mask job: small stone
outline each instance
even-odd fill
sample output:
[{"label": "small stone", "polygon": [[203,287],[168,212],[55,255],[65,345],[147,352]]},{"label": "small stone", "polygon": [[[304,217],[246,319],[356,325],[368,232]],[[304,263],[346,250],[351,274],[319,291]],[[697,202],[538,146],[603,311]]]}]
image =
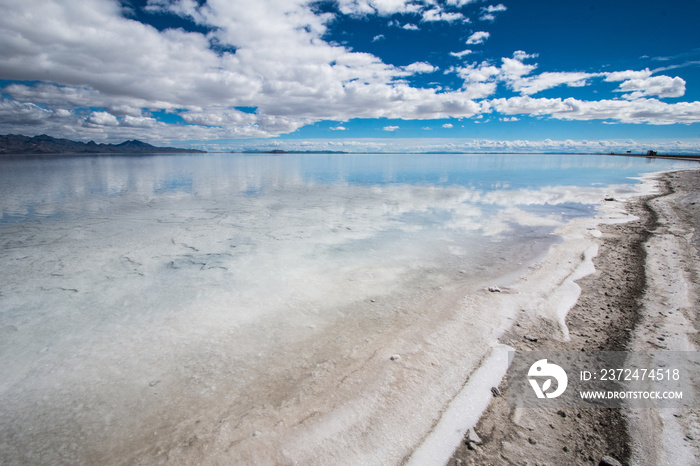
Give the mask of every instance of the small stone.
[{"label": "small stone", "polygon": [[605,199],[603,200],[608,201],[615,201],[615,198],[613,197],[605,197]]},{"label": "small stone", "polygon": [[501,289],[497,286],[489,286],[488,291],[493,292],[501,292]]},{"label": "small stone", "polygon": [[493,387],[492,386],[491,391],[494,397],[498,397],[501,396],[501,392],[498,387]]},{"label": "small stone", "polygon": [[153,381],[149,383],[149,386],[152,387],[156,386],[160,381],[161,380],[155,380],[157,381]]},{"label": "small stone", "polygon": [[470,428],[467,433],[467,438],[469,443],[470,442],[478,445],[482,444],[482,441],[473,428]]},{"label": "small stone", "polygon": [[473,451],[476,450],[476,444],[473,442],[467,442],[467,445],[468,449]]},{"label": "small stone", "polygon": [[566,446],[564,446],[563,449],[564,452],[569,452],[569,448]]},{"label": "small stone", "polygon": [[255,438],[257,438],[261,436],[262,434],[261,432],[256,430],[256,431],[253,432],[252,436]]},{"label": "small stone", "polygon": [[557,413],[557,414],[563,418],[566,418],[567,417],[566,413],[562,410],[558,410]]},{"label": "small stone", "polygon": [[665,341],[665,338],[660,336],[656,338],[661,341]]},{"label": "small stone", "polygon": [[538,337],[537,337],[530,335],[525,335],[524,338],[525,339],[532,342],[536,342],[538,341]]},{"label": "small stone", "polygon": [[400,355],[396,354],[395,354],[390,357],[390,360],[395,361],[399,360],[401,359]]},{"label": "small stone", "polygon": [[598,464],[598,466],[622,466],[622,464],[616,459],[610,456],[607,456],[607,455],[602,458]]},{"label": "small stone", "polygon": [[686,439],[691,440],[691,441],[694,440],[694,436],[690,435],[692,434],[687,434],[686,437]]},{"label": "small stone", "polygon": [[528,442],[532,445],[536,445],[537,443],[538,442],[534,439],[530,437],[529,439],[528,437]]}]

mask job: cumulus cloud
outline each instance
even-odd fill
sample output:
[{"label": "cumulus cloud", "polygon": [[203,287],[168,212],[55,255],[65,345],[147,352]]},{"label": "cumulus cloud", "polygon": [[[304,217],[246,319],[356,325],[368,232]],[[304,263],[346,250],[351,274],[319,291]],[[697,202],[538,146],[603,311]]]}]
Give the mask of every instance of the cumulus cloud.
[{"label": "cumulus cloud", "polygon": [[490,33],[485,31],[478,31],[476,32],[475,32],[467,39],[466,44],[469,45],[483,44],[490,36]]},{"label": "cumulus cloud", "polygon": [[533,115],[548,115],[554,118],[565,120],[616,120],[623,123],[647,123],[659,125],[677,123],[695,123],[700,122],[700,102],[682,102],[670,104],[655,99],[617,100],[584,101],[572,98],[563,99],[559,98],[551,99],[545,98],[513,97],[506,99],[494,99],[491,103],[494,109],[500,113],[508,115],[526,114]]},{"label": "cumulus cloud", "polygon": [[462,13],[456,12],[446,12],[439,8],[434,8],[423,12],[422,21],[429,22],[438,22],[436,21],[453,22],[457,21],[466,22],[470,21]]},{"label": "cumulus cloud", "polygon": [[399,129],[399,126],[385,126],[383,129],[384,131],[393,132]]},{"label": "cumulus cloud", "polygon": [[424,62],[415,62],[403,68],[407,71],[411,73],[430,73],[434,72],[438,70],[438,68],[428,63]]},{"label": "cumulus cloud", "polygon": [[339,8],[342,13],[353,15],[362,15],[377,14],[383,16],[388,16],[400,13],[414,13],[420,11],[421,7],[419,3],[409,0],[338,0]]},{"label": "cumulus cloud", "polygon": [[119,124],[117,117],[107,112],[92,112],[88,118],[86,119],[86,123],[99,126],[118,126]]},{"label": "cumulus cloud", "polygon": [[686,82],[681,77],[657,76],[651,77],[629,79],[621,83],[619,87],[619,92],[630,92],[623,97],[630,99],[634,99],[642,97],[657,96],[662,98],[669,97],[680,97],[684,95]]},{"label": "cumulus cloud", "polygon": [[417,31],[420,30],[419,27],[414,24],[410,23],[408,23],[404,25],[403,24],[402,29],[409,30]]},{"label": "cumulus cloud", "polygon": [[[572,119],[599,118],[606,120],[665,123],[697,121],[697,102],[666,104],[656,99],[684,96],[686,83],[680,77],[654,76],[649,70],[600,73],[558,72],[536,73],[537,65],[526,61],[537,56],[518,50],[513,56],[449,69],[464,81],[458,90],[415,87],[406,78],[414,74],[438,72],[436,65],[423,61],[404,66],[391,65],[374,55],[327,41],[327,31],[336,16],[316,11],[307,0],[152,0],[148,2],[149,11],[180,15],[200,25],[207,33],[173,29],[159,30],[127,16],[119,3],[111,0],[26,0],[6,3],[0,18],[0,77],[23,82],[4,86],[0,100],[0,129],[7,131],[44,132],[81,139],[136,138],[157,142],[160,138],[194,139],[277,136],[321,120],[347,121],[353,118],[432,119],[473,117],[501,109],[509,116],[531,107],[533,114]],[[501,4],[485,6],[469,0],[339,0],[337,14],[390,16],[399,13],[401,21],[446,22],[467,21],[456,9],[474,3],[474,9],[490,15],[505,10]],[[488,101],[502,85],[526,97],[556,86],[583,86],[598,77],[618,84],[619,100],[592,102],[563,99],[556,101]],[[162,123],[154,115],[169,111],[183,119],[179,125]],[[488,31],[476,31],[466,41],[471,45],[483,44],[489,37]],[[239,107],[256,107],[256,113],[239,112]],[[450,53],[463,60],[471,50]],[[373,41],[385,39],[378,34]]]},{"label": "cumulus cloud", "polygon": [[12,100],[4,98],[0,100],[0,122],[7,123],[16,123],[19,125],[35,124],[43,121],[51,117],[54,113],[31,103],[22,103]]},{"label": "cumulus cloud", "polygon": [[443,124],[442,127],[447,129],[451,129],[455,126],[454,125],[450,123],[445,123],[447,124]]}]

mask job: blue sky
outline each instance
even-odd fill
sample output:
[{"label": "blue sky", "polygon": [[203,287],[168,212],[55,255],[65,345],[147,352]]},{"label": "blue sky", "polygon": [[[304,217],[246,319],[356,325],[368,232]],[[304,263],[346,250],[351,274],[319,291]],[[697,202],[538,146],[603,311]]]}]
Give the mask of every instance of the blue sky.
[{"label": "blue sky", "polygon": [[625,1],[346,0],[328,1],[270,0],[2,0],[3,12],[0,25],[0,133],[45,134],[72,139],[117,142],[133,138],[153,143],[221,150],[251,150],[264,149],[378,151],[401,150],[557,150],[591,152],[630,149],[700,153],[700,4],[697,0]]}]

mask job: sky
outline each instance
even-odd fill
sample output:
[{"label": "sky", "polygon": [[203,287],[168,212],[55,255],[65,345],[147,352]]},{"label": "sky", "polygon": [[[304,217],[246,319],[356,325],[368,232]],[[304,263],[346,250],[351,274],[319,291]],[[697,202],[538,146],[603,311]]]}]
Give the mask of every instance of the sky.
[{"label": "sky", "polygon": [[136,139],[154,144],[217,150],[462,151],[536,151],[599,152],[655,149],[663,152],[700,153],[700,0],[531,0],[347,0],[325,1],[287,0],[0,0],[0,134],[48,135],[82,141],[113,142]]}]

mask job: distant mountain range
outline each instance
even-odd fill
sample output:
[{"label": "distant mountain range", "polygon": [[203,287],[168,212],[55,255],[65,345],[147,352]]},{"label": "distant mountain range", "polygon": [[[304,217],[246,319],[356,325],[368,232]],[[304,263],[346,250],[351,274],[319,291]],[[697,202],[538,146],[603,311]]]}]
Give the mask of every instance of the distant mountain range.
[{"label": "distant mountain range", "polygon": [[92,141],[86,143],[56,138],[46,135],[32,137],[10,134],[8,135],[0,135],[0,154],[91,154],[116,154],[120,153],[137,154],[160,153],[200,153],[204,151],[167,147],[158,147],[136,140],[132,140],[117,144],[105,144]]}]

